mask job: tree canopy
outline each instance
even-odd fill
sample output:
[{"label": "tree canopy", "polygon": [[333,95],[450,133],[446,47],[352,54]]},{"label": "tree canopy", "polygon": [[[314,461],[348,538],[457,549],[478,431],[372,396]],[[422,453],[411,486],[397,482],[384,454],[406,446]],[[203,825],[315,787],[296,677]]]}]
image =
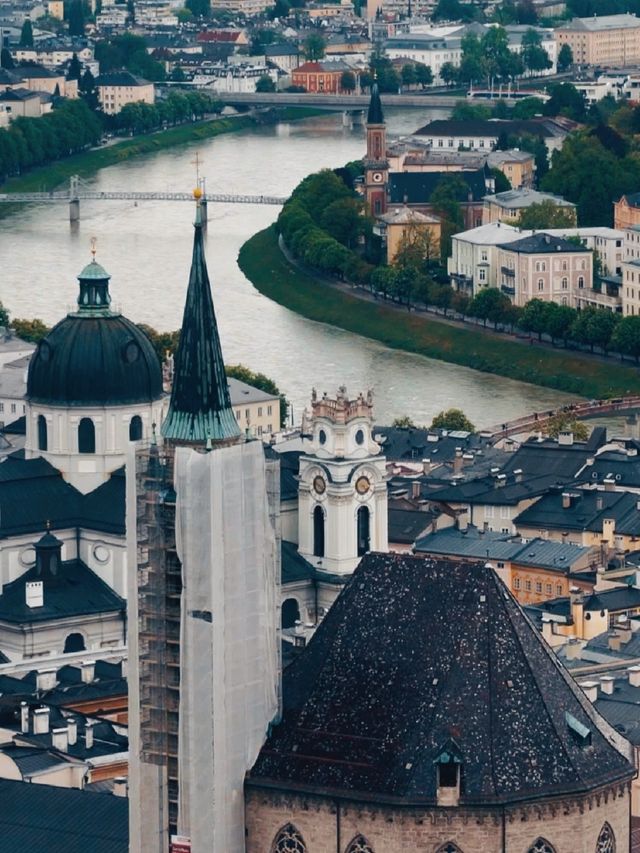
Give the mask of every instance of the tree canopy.
[{"label": "tree canopy", "polygon": [[455,408],[450,408],[441,412],[435,416],[431,424],[431,428],[437,429],[457,430],[471,432],[475,432],[475,427],[462,410]]},{"label": "tree canopy", "polygon": [[552,228],[574,227],[576,223],[574,208],[558,205],[553,200],[547,199],[542,202],[533,204],[523,210],[516,225],[522,229],[531,229],[538,230]]}]

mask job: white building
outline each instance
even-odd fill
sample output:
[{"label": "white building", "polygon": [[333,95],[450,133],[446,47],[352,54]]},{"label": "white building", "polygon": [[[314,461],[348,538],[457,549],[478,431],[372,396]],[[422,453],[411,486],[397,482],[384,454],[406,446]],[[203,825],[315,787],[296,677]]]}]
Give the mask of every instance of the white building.
[{"label": "white building", "polygon": [[194,85],[211,89],[215,92],[228,93],[252,93],[256,92],[256,86],[261,77],[265,76],[270,77],[276,85],[279,77],[277,70],[260,64],[221,64],[211,66],[203,65],[193,79]]},{"label": "white building", "polygon": [[606,276],[618,276],[622,274],[622,263],[624,259],[624,244],[625,234],[622,230],[606,227],[575,227],[577,228],[553,229],[543,229],[545,233],[566,239],[578,237],[585,247],[595,252],[601,263],[601,273]]},{"label": "white building", "polygon": [[470,230],[453,235],[451,246],[451,255],[447,262],[447,270],[454,287],[472,297],[483,287],[498,287],[498,253],[497,246],[517,240],[532,233],[528,231],[522,231],[516,227],[503,222],[495,222],[482,225]]}]

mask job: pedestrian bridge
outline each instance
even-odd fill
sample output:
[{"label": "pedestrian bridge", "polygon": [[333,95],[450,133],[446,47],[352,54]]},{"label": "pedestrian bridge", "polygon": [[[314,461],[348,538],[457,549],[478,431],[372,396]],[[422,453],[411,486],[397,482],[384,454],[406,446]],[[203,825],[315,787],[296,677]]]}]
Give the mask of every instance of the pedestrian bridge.
[{"label": "pedestrian bridge", "polygon": [[495,440],[513,435],[543,430],[553,418],[559,415],[565,415],[580,420],[640,411],[640,395],[631,395],[616,398],[587,401],[563,406],[554,410],[548,410],[541,412],[535,412],[512,421],[493,426],[480,432],[485,435]]},{"label": "pedestrian bridge", "polygon": [[[112,191],[102,192],[87,185],[77,176],[72,176],[68,189],[50,192],[0,193],[0,203],[30,203],[47,204],[68,203],[70,220],[74,222],[80,220],[80,200],[122,200],[143,201],[187,201],[193,203],[194,197],[192,192],[146,192]],[[207,203],[240,204],[259,204],[281,206],[286,202],[286,197],[265,195],[211,194],[205,192],[202,197],[203,221],[206,221]]]}]

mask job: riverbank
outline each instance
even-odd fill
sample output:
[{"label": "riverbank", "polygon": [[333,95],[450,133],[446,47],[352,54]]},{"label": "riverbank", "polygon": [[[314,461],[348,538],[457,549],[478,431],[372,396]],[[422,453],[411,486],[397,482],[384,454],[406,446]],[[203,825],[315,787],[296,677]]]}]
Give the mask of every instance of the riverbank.
[{"label": "riverbank", "polygon": [[[256,120],[250,115],[235,115],[204,120],[129,138],[119,142],[86,151],[45,166],[31,170],[27,174],[10,179],[1,186],[1,192],[48,192],[67,182],[72,175],[88,176],[103,168],[123,162],[139,155],[152,153],[183,144],[212,138],[218,135],[246,130],[256,126]],[[318,109],[287,107],[278,110],[278,121],[291,121],[315,116],[322,113]],[[0,217],[7,214],[14,208],[10,205],[0,205]]]},{"label": "riverbank", "polygon": [[289,264],[278,247],[276,229],[272,226],[251,237],[241,248],[238,259],[240,269],[260,293],[304,317],[338,327],[378,341],[387,346],[540,386],[551,388],[590,398],[601,398],[640,393],[640,373],[634,368],[604,362],[564,350],[552,350],[476,330],[458,327],[383,303],[366,301],[315,279]]}]

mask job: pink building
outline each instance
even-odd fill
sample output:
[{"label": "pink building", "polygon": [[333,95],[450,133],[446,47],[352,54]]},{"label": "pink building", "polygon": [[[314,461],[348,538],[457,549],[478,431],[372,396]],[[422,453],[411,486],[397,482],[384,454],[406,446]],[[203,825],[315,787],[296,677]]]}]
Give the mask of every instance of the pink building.
[{"label": "pink building", "polygon": [[509,296],[515,305],[522,306],[534,298],[576,308],[583,306],[588,292],[592,292],[593,282],[593,259],[592,252],[573,242],[540,232],[498,247],[498,284],[501,290]]}]

